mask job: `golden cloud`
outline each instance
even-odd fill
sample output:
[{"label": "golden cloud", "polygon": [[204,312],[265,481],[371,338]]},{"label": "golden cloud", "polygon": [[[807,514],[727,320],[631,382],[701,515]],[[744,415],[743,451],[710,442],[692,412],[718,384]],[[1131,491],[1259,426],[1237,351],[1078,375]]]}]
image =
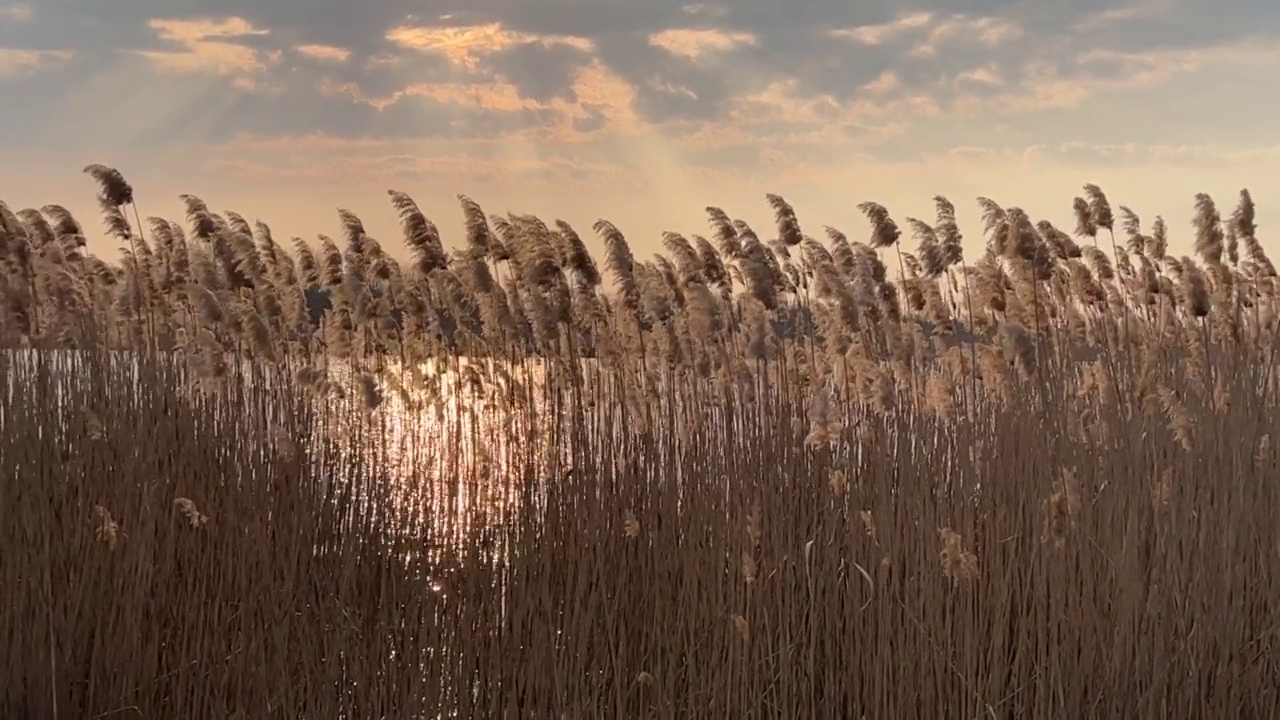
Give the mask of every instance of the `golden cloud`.
[{"label": "golden cloud", "polygon": [[517,86],[505,81],[465,84],[460,83],[416,84],[407,87],[393,95],[394,102],[406,97],[424,97],[442,103],[484,110],[503,112],[511,112],[541,109],[543,105],[533,100],[521,97]]},{"label": "golden cloud", "polygon": [[839,39],[851,40],[866,45],[874,46],[882,44],[887,40],[926,26],[933,20],[933,14],[929,12],[912,12],[901,14],[891,22],[859,26],[852,28],[836,29],[829,32],[830,36]]},{"label": "golden cloud", "polygon": [[0,77],[3,77],[38,71],[71,59],[74,55],[73,51],[68,50],[50,51],[40,51],[0,48]]},{"label": "golden cloud", "polygon": [[223,41],[231,38],[269,35],[269,30],[255,28],[248,20],[237,17],[231,17],[220,20],[204,19],[192,20],[152,19],[148,24],[161,38],[182,45],[183,51],[134,51],[134,53],[149,60],[163,71],[180,74],[206,74],[232,79],[235,86],[244,89],[253,89],[266,71],[280,62],[280,51],[260,52],[246,46]]},{"label": "golden cloud", "polygon": [[959,74],[954,79],[954,83],[958,85],[969,84],[993,86],[999,86],[1003,84],[1004,80],[996,64],[988,64]]},{"label": "golden cloud", "polygon": [[956,15],[943,20],[933,27],[924,41],[911,50],[910,55],[914,57],[934,57],[941,45],[954,39],[960,38],[988,47],[994,47],[1020,37],[1023,31],[1020,25],[1004,19],[993,17],[972,17]]},{"label": "golden cloud", "polygon": [[269,30],[258,29],[247,20],[235,16],[217,20],[207,19],[189,20],[151,19],[147,25],[162,38],[186,45],[223,38],[270,35]]},{"label": "golden cloud", "polygon": [[1087,14],[1073,26],[1073,30],[1079,33],[1086,33],[1094,31],[1120,23],[1151,18],[1163,14],[1172,9],[1172,3],[1167,0],[1142,0],[1139,2],[1106,9],[1098,12]]},{"label": "golden cloud", "polygon": [[954,15],[939,19],[933,13],[925,12],[903,13],[890,22],[833,30],[828,33],[833,38],[853,41],[868,46],[879,46],[890,40],[928,30],[923,40],[910,51],[912,57],[931,57],[938,52],[939,46],[953,39],[960,38],[986,46],[993,47],[1021,36],[1022,28],[1014,22],[996,17],[974,17],[963,15]]},{"label": "golden cloud", "polygon": [[418,97],[473,110],[508,113],[524,111],[553,111],[558,118],[556,124],[533,131],[539,134],[559,137],[566,141],[582,135],[573,129],[573,122],[602,116],[609,131],[622,132],[636,128],[640,122],[632,107],[636,92],[634,87],[599,61],[595,60],[576,70],[572,87],[574,99],[553,98],[544,102],[523,96],[517,86],[504,80],[469,83],[424,83],[412,84],[385,96],[369,96],[355,83],[322,82],[318,89],[328,96],[344,96],[381,110],[409,98]]},{"label": "golden cloud", "polygon": [[567,46],[586,52],[595,51],[594,43],[586,38],[563,35],[542,35],[509,30],[500,23],[454,27],[438,26],[412,26],[404,25],[393,28],[386,33],[385,38],[392,43],[404,49],[443,55],[455,64],[474,70],[484,57],[519,45],[538,44],[546,47]]},{"label": "golden cloud", "polygon": [[889,93],[902,87],[901,81],[895,72],[890,70],[882,73],[877,77],[860,88],[865,92],[872,95],[881,95]]},{"label": "golden cloud", "polygon": [[579,69],[575,75],[574,90],[580,106],[588,106],[598,110],[616,129],[630,128],[640,124],[640,120],[633,110],[633,106],[637,93],[636,88],[612,70],[599,61],[595,61]]},{"label": "golden cloud", "polygon": [[344,96],[382,111],[407,98],[426,98],[442,103],[478,110],[505,112],[542,109],[549,106],[521,96],[518,87],[506,81],[498,81],[475,83],[417,83],[409,85],[386,96],[367,96],[357,83],[334,83],[327,81],[320,83],[319,90],[327,96]]},{"label": "golden cloud", "polygon": [[347,49],[334,46],[319,44],[305,44],[296,47],[296,51],[306,57],[324,62],[344,63],[351,57],[351,51]]},{"label": "golden cloud", "polygon": [[711,29],[669,29],[649,36],[648,42],[652,46],[660,48],[674,55],[694,59],[710,54],[726,52],[744,46],[750,46],[758,44],[758,38],[752,33]]}]

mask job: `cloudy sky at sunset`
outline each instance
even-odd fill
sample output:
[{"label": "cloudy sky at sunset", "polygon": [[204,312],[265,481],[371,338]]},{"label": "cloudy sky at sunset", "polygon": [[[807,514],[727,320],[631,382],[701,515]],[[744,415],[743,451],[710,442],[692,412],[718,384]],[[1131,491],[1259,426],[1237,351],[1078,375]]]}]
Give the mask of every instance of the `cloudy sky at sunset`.
[{"label": "cloudy sky at sunset", "polygon": [[1165,215],[1175,249],[1185,251],[1194,193],[1210,192],[1227,215],[1243,186],[1258,200],[1261,237],[1280,212],[1280,95],[1273,87],[1280,65],[1280,3],[1264,0],[932,0],[911,4],[827,0],[686,2],[682,0],[221,0],[34,0],[10,5],[0,0],[0,197],[16,208],[59,202],[96,229],[95,187],[80,170],[89,162],[117,166],[134,185],[143,215],[180,216],[179,193],[199,194],[215,210],[230,209],[266,221],[280,238],[338,232],[336,207],[351,208],[389,249],[398,232],[385,190],[404,189],[456,240],[462,226],[455,194],[469,194],[490,212],[514,211],[567,220],[585,234],[599,216],[614,220],[641,253],[657,250],[660,231],[705,232],[705,205],[716,205],[764,230],[772,227],[765,192],[779,192],[794,205],[808,234],[832,224],[856,238],[867,228],[854,206],[867,198],[884,203],[896,217],[932,218],[931,196],[944,193],[958,205],[971,250],[979,243],[975,196],[984,195],[1070,228],[1070,201],[1085,181],[1100,184],[1116,205],[1129,205],[1146,220]]}]

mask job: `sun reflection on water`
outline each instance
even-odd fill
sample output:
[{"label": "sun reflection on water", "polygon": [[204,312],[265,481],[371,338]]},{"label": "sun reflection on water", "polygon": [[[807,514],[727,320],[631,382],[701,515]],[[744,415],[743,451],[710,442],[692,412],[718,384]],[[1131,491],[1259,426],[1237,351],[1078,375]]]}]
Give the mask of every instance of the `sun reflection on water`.
[{"label": "sun reflection on water", "polygon": [[[358,391],[347,390],[328,406],[328,431],[323,437],[343,449],[356,468],[393,482],[396,487],[385,497],[410,530],[429,525],[433,538],[461,545],[465,538],[488,535],[511,520],[521,500],[521,494],[552,470],[548,443],[550,419],[542,394],[545,372],[535,363],[515,365],[498,361],[462,359],[410,368],[388,367],[378,374],[382,395],[376,408],[368,411]],[[353,388],[357,386],[349,366],[330,366],[329,375],[338,387]]]}]

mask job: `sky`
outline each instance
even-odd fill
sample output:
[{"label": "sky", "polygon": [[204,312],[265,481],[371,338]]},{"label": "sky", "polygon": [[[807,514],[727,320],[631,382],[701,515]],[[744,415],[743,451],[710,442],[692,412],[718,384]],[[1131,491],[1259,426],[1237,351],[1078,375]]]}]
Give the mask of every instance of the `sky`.
[{"label": "sky", "polygon": [[403,247],[386,190],[407,191],[440,227],[447,245],[462,245],[461,192],[492,213],[519,212],[568,221],[590,240],[595,219],[613,220],[642,258],[660,249],[661,232],[707,233],[705,206],[717,205],[769,236],[774,228],[765,193],[779,193],[795,207],[803,231],[818,238],[829,224],[860,240],[870,228],[855,206],[866,199],[883,203],[900,223],[909,215],[932,221],[934,194],[956,203],[970,254],[981,249],[978,195],[1071,229],[1071,199],[1092,182],[1148,222],[1163,214],[1176,252],[1189,252],[1194,194],[1207,191],[1228,216],[1242,187],[1253,193],[1264,247],[1274,204],[1280,207],[1280,94],[1271,89],[1280,66],[1280,4],[1269,0],[928,0],[907,5],[876,0],[730,0],[688,3],[684,0],[317,0],[0,0],[0,197],[15,209],[59,202],[92,230],[95,253],[115,252],[101,231],[87,163],[115,166],[134,185],[141,214],[181,218],[180,193],[198,194],[213,208],[265,221],[279,240],[341,234],[336,209],[352,209],[389,252]]}]

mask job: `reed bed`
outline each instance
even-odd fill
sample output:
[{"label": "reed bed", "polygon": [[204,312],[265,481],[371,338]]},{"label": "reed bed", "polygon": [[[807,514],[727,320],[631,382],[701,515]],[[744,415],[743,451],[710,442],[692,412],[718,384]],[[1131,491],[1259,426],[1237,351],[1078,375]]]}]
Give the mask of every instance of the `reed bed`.
[{"label": "reed bed", "polygon": [[790,204],[771,194],[777,236],[766,239],[719,208],[708,208],[709,237],[664,234],[662,255],[638,261],[621,231],[604,219],[593,228],[605,247],[599,265],[573,227],[524,215],[489,216],[464,196],[465,241],[450,249],[406,194],[390,192],[412,260],[396,262],[348,211],[339,212],[340,240],[276,242],[269,227],[186,196],[186,224],[141,216],[119,171],[91,165],[107,231],[122,243],[118,263],[87,254],[82,226],[60,205],[15,211],[0,202],[0,378],[0,643],[0,713],[14,717],[468,718],[473,717],[990,717],[1280,717],[1280,488],[1273,439],[1278,433],[1276,273],[1258,240],[1249,193],[1225,219],[1206,194],[1193,203],[1194,256],[1170,256],[1163,219],[1148,228],[1090,184],[1074,202],[1078,223],[1071,234],[980,197],[984,252],[966,259],[954,205],[939,196],[935,221],[905,220],[915,253],[885,207],[865,202],[866,243],[826,227],[823,242],[804,234]]}]

